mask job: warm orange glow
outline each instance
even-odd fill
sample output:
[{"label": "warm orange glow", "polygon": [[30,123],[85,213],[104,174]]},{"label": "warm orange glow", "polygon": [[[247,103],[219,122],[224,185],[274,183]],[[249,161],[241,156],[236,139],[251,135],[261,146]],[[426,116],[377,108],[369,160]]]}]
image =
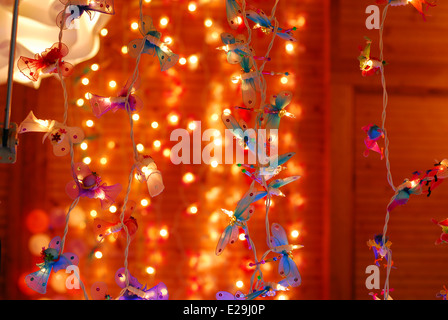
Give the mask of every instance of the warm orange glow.
[{"label": "warm orange glow", "polygon": [[189,183],[193,182],[195,178],[193,174],[191,173],[187,173],[182,177],[184,178],[182,178],[185,183]]}]

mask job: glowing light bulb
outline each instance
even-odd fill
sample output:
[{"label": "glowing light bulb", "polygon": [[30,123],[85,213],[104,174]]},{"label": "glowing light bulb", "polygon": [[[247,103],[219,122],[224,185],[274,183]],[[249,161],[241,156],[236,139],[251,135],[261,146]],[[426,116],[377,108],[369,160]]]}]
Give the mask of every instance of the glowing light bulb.
[{"label": "glowing light bulb", "polygon": [[196,123],[193,121],[189,123],[188,126],[189,129],[192,130],[196,129]]},{"label": "glowing light bulb", "polygon": [[101,251],[95,251],[95,254],[94,254],[97,259],[101,259],[103,255]]},{"label": "glowing light bulb", "polygon": [[229,109],[224,109],[223,112],[225,115],[230,115],[231,114],[231,110]]},{"label": "glowing light bulb", "polygon": [[209,28],[210,27],[213,25],[213,21],[211,19],[207,19],[204,21],[204,25]]},{"label": "glowing light bulb", "polygon": [[93,120],[90,120],[90,119],[86,121],[86,126],[89,127],[93,127],[94,125],[94,124]]},{"label": "glowing light bulb", "polygon": [[188,6],[188,10],[191,12],[192,12],[196,11],[197,7],[196,3],[194,2],[190,2]]},{"label": "glowing light bulb", "polygon": [[140,118],[139,114],[134,114],[133,113],[132,118],[134,121],[138,121]]},{"label": "glowing light bulb", "polygon": [[217,114],[213,114],[211,117],[211,118],[213,121],[217,121],[219,119],[219,115]]},{"label": "glowing light bulb", "polygon": [[108,33],[108,29],[104,28],[102,29],[101,29],[100,33],[102,36],[106,36]]},{"label": "glowing light bulb", "polygon": [[169,19],[166,17],[162,17],[160,20],[160,25],[165,27],[169,23]]},{"label": "glowing light bulb", "polygon": [[171,37],[167,36],[164,38],[164,43],[168,44],[168,45],[172,44],[173,40]]},{"label": "glowing light bulb", "polygon": [[163,151],[163,156],[168,158],[169,156],[170,158],[170,154],[171,152],[169,148],[165,148]]},{"label": "glowing light bulb", "polygon": [[102,157],[100,160],[100,163],[103,165],[107,164],[107,160],[108,161],[106,157]]},{"label": "glowing light bulb", "polygon": [[239,240],[243,241],[246,240],[245,234],[241,233],[239,236]]},{"label": "glowing light bulb", "polygon": [[99,69],[99,65],[97,64],[92,64],[91,66],[91,70],[94,71],[98,71]]},{"label": "glowing light bulb", "polygon": [[151,127],[155,129],[158,128],[159,125],[158,122],[155,121],[151,123]]},{"label": "glowing light bulb", "polygon": [[131,25],[131,29],[133,30],[137,30],[139,27],[138,23],[137,22],[133,22]]},{"label": "glowing light bulb", "polygon": [[195,214],[198,212],[198,208],[197,207],[193,205],[193,206],[190,207],[188,211],[190,212],[188,213]]},{"label": "glowing light bulb", "polygon": [[144,0],[146,4],[147,3],[151,3],[151,0]]},{"label": "glowing light bulb", "polygon": [[282,76],[280,80],[282,84],[286,84],[288,81],[288,79],[285,75],[283,78]]},{"label": "glowing light bulb", "polygon": [[176,115],[172,115],[169,117],[169,121],[173,124],[174,124],[178,123],[179,119],[180,118]]},{"label": "glowing light bulb", "polygon": [[84,159],[83,157],[83,162],[88,165],[89,164],[91,163],[91,158],[89,157],[85,157]]},{"label": "glowing light bulb", "polygon": [[182,65],[185,65],[187,62],[186,58],[183,57],[179,59],[179,63]]},{"label": "glowing light bulb", "polygon": [[198,57],[195,55],[191,55],[188,59],[189,63],[192,64],[197,64],[198,62]]},{"label": "glowing light bulb", "polygon": [[139,152],[141,152],[145,149],[144,148],[143,144],[138,144],[136,147]]},{"label": "glowing light bulb", "polygon": [[83,85],[88,85],[89,83],[89,79],[87,78],[82,78],[81,82],[82,82]]},{"label": "glowing light bulb", "polygon": [[116,145],[114,141],[109,141],[107,145],[107,146],[109,149],[113,149],[115,146]]},{"label": "glowing light bulb", "polygon": [[78,99],[76,103],[78,105],[76,106],[82,107],[84,104],[84,99],[80,98],[81,99]]},{"label": "glowing light bulb", "polygon": [[218,165],[218,161],[214,160],[212,161],[210,162],[212,163],[210,163],[213,168],[216,168]]},{"label": "glowing light bulb", "polygon": [[149,266],[146,268],[146,272],[151,275],[155,273],[155,269],[153,267]]},{"label": "glowing light bulb", "polygon": [[161,142],[158,140],[157,140],[153,142],[154,147],[156,148],[160,148],[161,146]]},{"label": "glowing light bulb", "polygon": [[166,238],[168,235],[168,231],[164,228],[162,229],[161,229],[159,233],[162,238]]},{"label": "glowing light bulb", "polygon": [[182,177],[184,178],[182,178],[185,183],[189,183],[193,182],[195,178],[193,174],[191,173],[187,173]]},{"label": "glowing light bulb", "polygon": [[115,88],[117,84],[114,80],[113,80],[109,82],[109,86],[112,88]]},{"label": "glowing light bulb", "polygon": [[286,51],[289,52],[293,52],[294,48],[294,45],[291,43],[287,43],[285,46]]},{"label": "glowing light bulb", "polygon": [[97,216],[97,211],[95,210],[91,210],[90,212],[90,216],[94,218]]},{"label": "glowing light bulb", "polygon": [[83,150],[87,150],[88,146],[89,145],[85,142],[83,142],[82,144],[81,142],[80,148]]},{"label": "glowing light bulb", "polygon": [[128,52],[128,47],[126,46],[122,46],[121,51],[123,54],[127,54]]},{"label": "glowing light bulb", "polygon": [[237,18],[237,24],[242,24],[243,23],[243,19],[239,16]]},{"label": "glowing light bulb", "polygon": [[86,93],[85,94],[85,99],[89,100],[90,98],[90,93],[88,92]]},{"label": "glowing light bulb", "polygon": [[291,233],[291,235],[293,238],[297,238],[299,235],[299,231],[295,230],[294,229]]},{"label": "glowing light bulb", "polygon": [[237,281],[236,284],[236,285],[238,288],[242,288],[244,285],[243,281],[239,280],[241,281]]},{"label": "glowing light bulb", "polygon": [[145,207],[149,205],[149,203],[148,199],[142,199],[140,202],[141,205]]},{"label": "glowing light bulb", "polygon": [[113,205],[109,207],[109,211],[112,213],[115,213],[117,211],[117,207],[114,205]]}]

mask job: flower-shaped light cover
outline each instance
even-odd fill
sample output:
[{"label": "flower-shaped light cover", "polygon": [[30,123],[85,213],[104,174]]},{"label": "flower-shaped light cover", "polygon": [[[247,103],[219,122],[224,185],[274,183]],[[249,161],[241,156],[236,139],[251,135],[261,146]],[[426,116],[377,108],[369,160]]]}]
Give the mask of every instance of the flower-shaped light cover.
[{"label": "flower-shaped light cover", "polygon": [[372,124],[367,125],[361,128],[366,132],[367,136],[364,140],[365,145],[366,149],[363,154],[366,158],[369,154],[370,150],[376,152],[380,154],[382,160],[384,157],[384,148],[380,148],[377,141],[381,138],[384,138],[384,133],[382,129],[376,125]]},{"label": "flower-shaped light cover", "polygon": [[68,182],[66,186],[66,192],[70,198],[75,199],[78,197],[86,197],[94,199],[100,199],[102,209],[105,210],[109,208],[115,201],[122,188],[121,184],[116,184],[108,187],[106,183],[101,184],[101,178],[94,172],[89,169],[88,165],[82,162],[79,162],[74,165],[75,174],[77,179],[73,181]]},{"label": "flower-shaped light cover", "polygon": [[84,138],[84,133],[80,127],[68,127],[54,120],[41,120],[35,117],[35,116],[31,110],[27,117],[21,123],[18,130],[19,133],[34,132],[44,132],[46,133],[43,138],[42,143],[48,138],[53,146],[53,151],[56,156],[66,156],[70,151],[70,140],[74,143],[80,143]]},{"label": "flower-shaped light cover", "polygon": [[281,254],[278,271],[279,273],[284,279],[280,284],[285,287],[289,286],[294,287],[300,286],[301,282],[301,276],[297,267],[292,257],[292,251],[304,247],[301,245],[290,245],[288,241],[286,233],[284,229],[281,225],[277,223],[273,223],[271,227],[271,231],[272,235],[269,246],[271,251],[277,253]]},{"label": "flower-shaped light cover", "polygon": [[112,234],[116,239],[119,236],[126,238],[126,233],[124,229],[124,224],[126,226],[132,242],[138,229],[138,224],[136,219],[132,215],[135,209],[136,205],[135,201],[129,200],[127,203],[123,218],[123,225],[121,222],[120,215],[122,214],[117,211],[112,222],[108,222],[102,219],[96,218],[94,220],[94,233],[97,241],[101,241],[107,236]]},{"label": "flower-shaped light cover", "polygon": [[[126,110],[126,99],[131,82],[131,77],[125,85],[119,92],[116,97],[104,97],[89,93],[89,101],[94,115],[99,118],[105,113],[111,111],[115,113],[118,109]],[[131,90],[131,94],[129,96],[129,110],[132,112],[136,112],[140,111],[143,106],[143,101],[137,96],[133,93],[138,89],[140,80],[138,79]]]},{"label": "flower-shaped light cover", "polygon": [[95,12],[112,15],[115,14],[114,5],[114,0],[59,0],[65,6],[67,6],[67,11],[63,9],[58,15],[56,19],[56,23],[59,28],[66,29],[71,28],[72,25],[75,19],[79,19],[85,11],[89,16],[91,20],[93,17],[92,12]]},{"label": "flower-shaped light cover", "polygon": [[221,255],[228,243],[232,244],[238,239],[239,233],[239,227],[246,228],[246,223],[254,213],[255,209],[251,204],[254,200],[256,195],[256,187],[251,187],[237,204],[234,212],[223,209],[221,210],[229,216],[230,220],[228,226],[224,230],[218,242],[215,252],[216,255]]},{"label": "flower-shaped light cover", "polygon": [[396,191],[390,203],[387,208],[390,213],[395,207],[403,205],[407,203],[409,199],[411,194],[419,195],[423,193],[422,186],[422,181],[420,178],[420,172],[414,172],[413,176],[409,179],[405,179],[403,183],[396,188]]},{"label": "flower-shaped light cover", "polygon": [[432,2],[425,0],[376,0],[376,4],[382,5],[388,3],[392,6],[402,6],[406,5],[410,3],[414,6],[414,8],[418,10],[418,12],[422,15],[424,19],[426,15],[424,11],[428,11],[429,7],[434,7],[436,4]]},{"label": "flower-shaped light cover", "polygon": [[242,11],[239,5],[236,1],[237,0],[226,0],[226,10],[227,20],[229,24],[232,29],[237,29],[239,24],[239,20],[242,19],[241,16]]},{"label": "flower-shaped light cover", "polygon": [[106,283],[102,282],[96,282],[92,284],[91,289],[91,295],[93,300],[112,300],[111,294],[110,296],[108,293],[108,288]]},{"label": "flower-shaped light cover", "polygon": [[[375,258],[374,263],[378,266],[380,266],[380,261],[382,261],[382,259],[386,259],[387,262],[387,249],[389,249],[389,251],[392,244],[392,243],[387,236],[386,238],[386,243],[383,243],[383,236],[384,235],[380,234],[374,236],[374,239],[369,239],[367,242],[368,247],[374,252],[374,256]],[[393,264],[393,262],[390,263]]]},{"label": "flower-shaped light cover", "polygon": [[148,155],[139,155],[139,158],[136,164],[137,178],[141,183],[146,183],[150,196],[154,197],[160,194],[164,190],[164,186],[161,172],[157,168],[157,166],[154,161],[152,157]]},{"label": "flower-shaped light cover", "polygon": [[240,63],[243,56],[249,56],[251,50],[248,46],[246,38],[243,34],[240,34],[236,37],[229,33],[221,33],[221,39],[224,45],[225,46],[218,47],[219,50],[224,50],[226,53],[228,63],[232,64],[236,64]]},{"label": "flower-shaped light cover", "polygon": [[228,292],[224,291],[219,291],[218,293],[217,291],[216,298],[218,300],[246,300],[246,298],[245,294],[240,291],[237,291],[234,295]]},{"label": "flower-shaped light cover", "polygon": [[438,239],[435,242],[436,245],[443,243],[448,243],[448,219],[445,219],[439,222],[437,220],[433,219],[430,220],[435,224],[439,225],[442,229],[442,232]]},{"label": "flower-shaped light cover", "polygon": [[382,67],[386,64],[385,61],[381,61],[378,59],[370,56],[371,40],[367,37],[365,37],[366,41],[366,44],[364,48],[360,47],[359,48],[360,52],[361,52],[358,58],[360,65],[360,69],[362,72],[362,76],[368,76],[376,74],[380,71]]},{"label": "flower-shaped light cover", "polygon": [[[261,28],[262,31],[266,33],[271,33],[275,30],[274,26],[270,20],[262,10],[256,8],[252,8],[246,11],[246,17],[255,23],[254,29],[257,28]],[[296,30],[295,27],[289,29],[285,29],[278,27],[276,35],[287,41],[295,42],[297,41],[294,37],[291,31]]]},{"label": "flower-shaped light cover", "polygon": [[61,239],[58,235],[50,241],[48,248],[42,248],[42,254],[43,262],[38,264],[39,270],[30,274],[25,277],[25,282],[29,288],[41,294],[45,294],[49,278],[51,271],[58,272],[58,271],[66,268],[71,265],[78,265],[79,260],[76,254],[72,253],[61,253]]},{"label": "flower-shaped light cover", "polygon": [[164,42],[160,40],[161,38],[161,33],[156,30],[153,24],[152,18],[148,16],[144,16],[142,23],[139,28],[140,31],[144,38],[131,41],[128,45],[128,52],[131,57],[136,58],[140,52],[151,55],[157,55],[161,67],[161,71],[165,71],[174,66],[179,60],[179,56],[171,51]]},{"label": "flower-shaped light cover", "polygon": [[53,44],[51,48],[47,49],[40,54],[36,54],[34,59],[21,56],[18,61],[18,67],[22,74],[32,81],[37,81],[41,74],[58,74],[58,64],[61,71],[61,76],[67,77],[72,74],[74,69],[73,65],[61,59],[68,54],[69,50],[68,47],[63,43],[58,42]]},{"label": "flower-shaped light cover", "polygon": [[167,288],[165,284],[161,282],[152,288],[146,289],[146,284],[144,288],[136,278],[132,276],[128,269],[129,285],[127,288],[126,283],[125,268],[121,268],[116,271],[115,277],[115,281],[119,287],[126,290],[119,300],[168,300],[168,292]]}]

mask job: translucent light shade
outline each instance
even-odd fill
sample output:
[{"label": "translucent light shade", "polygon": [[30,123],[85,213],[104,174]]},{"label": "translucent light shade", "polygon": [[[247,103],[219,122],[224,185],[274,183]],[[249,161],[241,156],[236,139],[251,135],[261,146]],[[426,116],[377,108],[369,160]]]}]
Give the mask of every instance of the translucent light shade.
[{"label": "translucent light shade", "polygon": [[138,161],[136,165],[137,167],[137,179],[141,182],[146,182],[149,193],[152,198],[158,195],[164,190],[164,186],[161,172],[157,168],[156,164],[152,158],[148,156],[140,156]]}]

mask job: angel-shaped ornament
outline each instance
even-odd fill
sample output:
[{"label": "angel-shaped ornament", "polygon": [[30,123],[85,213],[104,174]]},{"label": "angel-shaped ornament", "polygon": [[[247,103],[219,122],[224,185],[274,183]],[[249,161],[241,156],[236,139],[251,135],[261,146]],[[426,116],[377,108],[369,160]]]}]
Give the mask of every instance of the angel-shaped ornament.
[{"label": "angel-shaped ornament", "polygon": [[91,289],[91,295],[93,300],[112,300],[112,298],[110,294],[109,296],[107,284],[103,282],[96,282],[92,284]]},{"label": "angel-shaped ornament", "polygon": [[136,164],[137,178],[141,183],[146,183],[150,196],[154,197],[160,194],[164,189],[164,185],[161,172],[157,168],[157,166],[154,161],[152,157],[148,155],[139,155],[139,159]]},{"label": "angel-shaped ornament", "polygon": [[37,81],[42,74],[58,74],[60,70],[62,76],[67,77],[71,75],[74,69],[73,65],[62,60],[63,57],[67,56],[69,49],[64,43],[58,42],[53,44],[51,48],[47,49],[40,54],[36,54],[34,58],[29,58],[21,56],[18,61],[17,65],[22,74],[32,81]]},{"label": "angel-shaped ornament", "polygon": [[25,120],[23,120],[19,127],[18,131],[19,133],[34,132],[45,132],[42,142],[43,144],[47,137],[53,146],[53,153],[57,156],[66,156],[70,151],[70,142],[74,144],[83,142],[84,137],[84,133],[80,127],[68,127],[54,120],[42,120],[35,117],[34,113],[31,110]]},{"label": "angel-shaped ornament", "polygon": [[105,113],[110,111],[115,113],[118,109],[125,110],[127,106],[130,112],[134,113],[140,111],[143,106],[143,101],[136,95],[134,93],[139,87],[140,83],[139,78],[131,89],[131,93],[129,95],[128,103],[126,106],[126,98],[128,95],[129,88],[132,82],[131,77],[122,89],[118,93],[116,97],[104,97],[89,93],[89,101],[94,115],[99,118]]},{"label": "angel-shaped ornament", "polygon": [[432,2],[425,0],[376,0],[376,4],[382,5],[388,3],[392,6],[404,6],[409,4],[409,3],[413,5],[416,10],[422,15],[424,20],[425,20],[426,15],[425,11],[426,11],[430,8],[428,7],[433,7],[437,5],[433,2]]},{"label": "angel-shaped ornament", "polygon": [[284,279],[281,285],[285,287],[289,286],[294,287],[300,286],[301,282],[301,276],[297,267],[293,259],[292,252],[293,250],[302,248],[304,245],[293,245],[289,244],[286,233],[284,229],[281,225],[277,223],[272,223],[271,229],[272,237],[270,237],[269,250],[262,256],[266,256],[270,252],[277,253],[281,255],[279,261],[279,265],[278,272]]},{"label": "angel-shaped ornament", "polygon": [[[260,9],[253,8],[246,11],[246,17],[255,23],[254,29],[260,28],[264,33],[270,33],[274,32],[275,28],[271,21],[272,19],[268,18],[266,14]],[[297,29],[294,27],[289,29],[285,29],[278,27],[277,30],[276,35],[283,39],[287,41],[296,42],[296,40],[291,32]]]},{"label": "angel-shaped ornament", "polygon": [[125,225],[129,234],[131,241],[132,241],[138,229],[138,224],[136,219],[132,215],[135,209],[136,205],[135,201],[127,201],[126,207],[123,218],[123,224],[121,221],[121,213],[117,213],[114,218],[111,222],[104,221],[103,219],[95,218],[94,221],[94,233],[97,241],[102,241],[106,237],[112,234],[116,239],[119,236],[126,238],[126,232],[124,228]]},{"label": "angel-shaped ornament", "polygon": [[74,167],[76,178],[77,179],[66,184],[66,192],[70,198],[75,199],[78,197],[87,197],[93,199],[100,199],[102,209],[106,210],[114,203],[116,198],[121,191],[122,187],[121,184],[117,184],[109,186],[105,183],[101,184],[102,181],[100,176],[96,172],[92,172],[86,164],[82,162],[78,163],[75,163]]},{"label": "angel-shaped ornament", "polygon": [[50,241],[48,248],[43,248],[41,253],[43,262],[38,264],[39,270],[30,274],[25,277],[25,282],[29,288],[41,294],[45,294],[48,282],[48,280],[52,270],[55,272],[65,269],[72,264],[78,266],[79,260],[76,254],[72,253],[61,253],[61,239],[58,235]]},{"label": "angel-shaped ornament", "polygon": [[128,285],[127,285],[125,268],[121,268],[117,270],[115,276],[115,280],[118,286],[123,289],[122,293],[118,300],[168,300],[168,291],[166,285],[162,282],[153,287],[148,289],[141,284],[139,282],[136,278],[131,275],[129,271],[127,272],[128,278]]},{"label": "angel-shaped ornament", "polygon": [[114,0],[59,0],[66,7],[58,15],[56,19],[56,23],[59,28],[66,29],[73,29],[75,26],[75,19],[79,19],[83,14],[84,12],[88,14],[91,20],[93,19],[93,14],[96,12],[104,14],[115,15],[114,6]]},{"label": "angel-shaped ornament", "polygon": [[157,56],[161,67],[161,71],[165,71],[174,66],[179,60],[179,56],[171,51],[165,43],[161,40],[161,33],[156,30],[153,24],[152,18],[148,16],[144,16],[142,20],[143,20],[139,28],[140,31],[143,36],[143,39],[138,39],[131,41],[128,45],[128,52],[131,57],[136,58],[141,53]]},{"label": "angel-shaped ornament", "polygon": [[[256,195],[256,189],[252,186],[246,193],[243,197],[237,204],[234,212],[223,209],[221,210],[229,216],[230,220],[228,226],[224,230],[218,242],[215,252],[216,255],[220,255],[228,244],[232,244],[238,239],[239,233],[239,227],[242,227],[245,231],[247,222],[253,214],[255,210],[254,206],[251,206],[251,204],[254,200]],[[247,234],[247,230],[245,233]]]},{"label": "angel-shaped ornament", "polygon": [[362,76],[368,76],[376,74],[380,72],[380,71],[386,63],[385,61],[381,61],[378,59],[370,56],[371,40],[367,37],[365,37],[366,41],[366,44],[364,48],[360,47],[359,49],[361,52],[359,57],[358,55],[358,59],[360,64],[360,69],[362,72]]},{"label": "angel-shaped ornament", "polygon": [[246,37],[242,34],[240,34],[236,37],[229,33],[221,33],[221,39],[224,45],[216,49],[226,51],[227,61],[231,64],[237,64],[241,62],[243,56],[250,56],[251,51],[246,41]]},{"label": "angel-shaped ornament", "polygon": [[366,157],[368,156],[370,151],[372,151],[376,152],[380,154],[382,160],[384,157],[384,148],[379,147],[378,142],[379,138],[384,138],[384,133],[382,129],[376,125],[370,124],[361,128],[366,132],[367,136],[364,140],[364,141],[366,148],[363,154],[365,158]]}]

